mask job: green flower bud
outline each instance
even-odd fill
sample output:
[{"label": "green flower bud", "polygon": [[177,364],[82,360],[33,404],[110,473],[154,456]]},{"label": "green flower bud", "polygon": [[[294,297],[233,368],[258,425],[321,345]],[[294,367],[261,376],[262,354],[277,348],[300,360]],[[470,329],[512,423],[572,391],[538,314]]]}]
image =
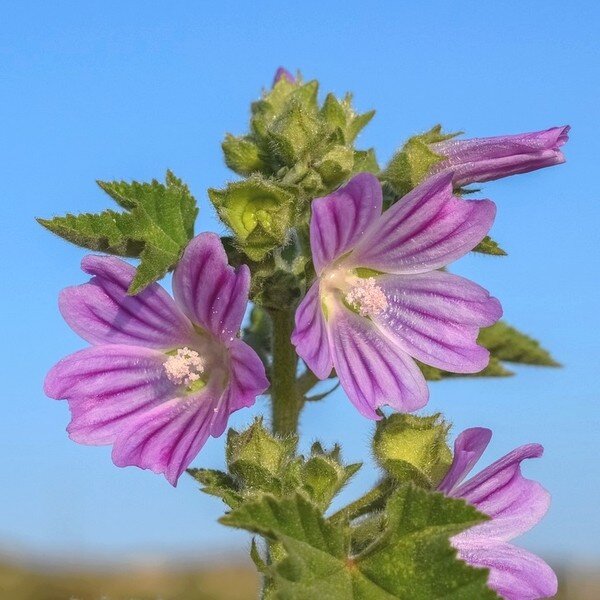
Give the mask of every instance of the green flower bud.
[{"label": "green flower bud", "polygon": [[319,174],[325,186],[334,187],[344,182],[349,176],[352,171],[354,163],[354,152],[351,148],[343,146],[336,146],[331,150],[319,161],[315,165],[315,169]]},{"label": "green flower bud", "polygon": [[401,481],[410,481],[422,487],[433,488],[444,476],[452,461],[452,454],[447,442],[447,436],[450,425],[437,414],[427,417],[421,417],[405,414],[395,414],[379,422],[373,441],[373,447],[376,458],[380,464],[392,477]]},{"label": "green flower bud", "polygon": [[257,172],[268,173],[268,166],[262,159],[258,145],[247,137],[236,137],[228,133],[222,145],[225,161],[228,167],[238,174],[243,176],[247,176]]},{"label": "green flower bud", "polygon": [[343,144],[352,144],[361,130],[368,124],[375,114],[375,111],[371,111],[361,114],[357,114],[352,106],[352,96],[348,93],[341,102],[332,94],[328,94],[322,107],[320,113],[322,117],[328,124],[331,129],[339,129],[342,133]]},{"label": "green flower bud", "polygon": [[332,452],[325,452],[319,444],[315,442],[311,450],[311,456],[303,463],[300,477],[303,487],[313,501],[317,503],[322,509],[326,509],[332,500],[348,481],[361,467],[361,463],[346,465],[342,463],[339,454],[339,447],[335,447]]},{"label": "green flower bud", "polygon": [[242,488],[255,488],[265,491],[276,491],[281,489],[281,478],[283,467],[289,463],[293,457],[297,443],[297,437],[278,438],[271,435],[263,425],[262,419],[257,419],[250,428],[241,433],[231,430],[228,433],[226,457],[229,470],[242,484]]},{"label": "green flower bud", "polygon": [[298,101],[292,101],[277,118],[270,127],[268,131],[269,146],[274,157],[284,165],[292,166],[310,152],[323,138],[323,131],[319,119],[309,110]]},{"label": "green flower bud", "polygon": [[256,261],[262,260],[266,254],[285,241],[292,219],[294,198],[289,192],[260,176],[253,176],[247,180],[233,183],[224,190],[209,189],[208,193],[221,218],[234,232],[237,243],[249,258]]}]

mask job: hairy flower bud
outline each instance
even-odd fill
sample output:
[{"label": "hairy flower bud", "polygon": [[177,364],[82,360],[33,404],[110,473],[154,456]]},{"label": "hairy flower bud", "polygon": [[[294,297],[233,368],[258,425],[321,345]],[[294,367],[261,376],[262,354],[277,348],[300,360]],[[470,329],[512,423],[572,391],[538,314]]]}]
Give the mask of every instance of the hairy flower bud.
[{"label": "hairy flower bud", "polygon": [[266,254],[284,242],[291,222],[292,215],[293,197],[284,189],[257,175],[243,181],[232,183],[224,190],[209,189],[208,193],[221,218],[234,232],[237,243],[248,257],[256,261],[262,260]]},{"label": "hairy flower bud", "polygon": [[409,480],[416,484],[431,487],[437,484],[446,473],[452,460],[452,455],[446,440],[450,426],[437,414],[427,417],[421,417],[405,414],[394,414],[378,424],[373,442],[373,449],[378,462],[395,478],[402,480]]}]

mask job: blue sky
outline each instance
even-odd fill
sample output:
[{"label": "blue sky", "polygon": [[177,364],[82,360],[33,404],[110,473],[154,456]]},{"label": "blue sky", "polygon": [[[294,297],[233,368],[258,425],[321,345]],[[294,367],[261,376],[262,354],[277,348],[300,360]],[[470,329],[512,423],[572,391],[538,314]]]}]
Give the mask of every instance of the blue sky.
[{"label": "blue sky", "polygon": [[[109,449],[77,446],[63,433],[69,417],[66,405],[43,397],[43,375],[57,359],[85,345],[62,321],[55,302],[60,288],[86,280],[78,265],[84,252],[51,236],[34,222],[34,216],[103,210],[110,201],[94,184],[95,179],[160,179],[168,167],[189,184],[202,207],[198,230],[219,230],[205,192],[233,178],[221,161],[220,144],[225,132],[245,132],[249,104],[270,81],[279,63],[321,81],[323,91],[353,91],[358,109],[379,111],[359,140],[362,147],[375,146],[381,162],[387,160],[404,139],[437,123],[478,136],[534,130],[567,123],[572,125],[566,165],[485,185],[482,194],[497,201],[499,211],[492,234],[510,254],[507,258],[467,257],[453,269],[486,286],[502,300],[507,320],[542,340],[566,367],[559,370],[519,368],[517,377],[500,380],[456,380],[432,385],[431,410],[443,410],[459,431],[466,426],[487,425],[496,433],[482,465],[522,443],[536,441],[546,446],[545,456],[524,466],[527,474],[541,481],[554,495],[550,514],[521,544],[552,558],[597,560],[600,556],[599,482],[597,460],[600,451],[598,373],[599,290],[598,231],[600,208],[597,175],[600,162],[598,120],[600,7],[595,1],[553,2],[314,2],[114,2],[5,2],[0,10],[0,167],[2,171],[3,235],[2,352],[3,382],[0,446],[4,486],[0,495],[0,550],[47,557],[206,556],[229,549],[244,551],[247,535],[225,529],[214,521],[223,512],[219,501],[199,493],[185,477],[176,490],[149,472],[113,467]],[[338,392],[322,404],[308,406],[302,420],[305,448],[315,438],[342,442],[349,460],[367,457],[370,426]],[[194,464],[218,468],[223,459],[223,440],[211,440]],[[375,473],[369,464],[346,493],[348,500],[375,479]],[[232,425],[242,426],[267,407],[260,401],[255,410],[236,414]]]}]

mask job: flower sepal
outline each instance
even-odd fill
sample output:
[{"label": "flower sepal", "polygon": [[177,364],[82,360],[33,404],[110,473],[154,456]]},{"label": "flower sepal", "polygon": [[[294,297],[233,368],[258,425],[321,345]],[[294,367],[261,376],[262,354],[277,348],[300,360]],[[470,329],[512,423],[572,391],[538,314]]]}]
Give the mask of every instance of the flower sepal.
[{"label": "flower sepal", "polygon": [[229,184],[225,190],[209,189],[208,194],[219,215],[223,221],[235,233],[235,242],[252,261],[260,261],[270,252],[285,241],[292,223],[293,215],[294,197],[285,189],[259,175],[255,175],[245,180]]},{"label": "flower sepal", "polygon": [[390,477],[399,482],[409,482],[420,487],[432,489],[439,483],[447,471],[452,461],[452,455],[447,442],[447,437],[450,425],[441,418],[440,413],[425,417],[396,413],[378,423],[373,440],[373,450],[377,461]]},{"label": "flower sepal", "polygon": [[450,139],[460,134],[460,132],[446,134],[442,132],[441,125],[437,125],[426,132],[409,138],[400,150],[396,152],[380,176],[382,182],[386,182],[392,189],[396,197],[402,197],[413,189],[426,178],[436,164],[443,160],[444,156],[435,152],[429,145]]}]

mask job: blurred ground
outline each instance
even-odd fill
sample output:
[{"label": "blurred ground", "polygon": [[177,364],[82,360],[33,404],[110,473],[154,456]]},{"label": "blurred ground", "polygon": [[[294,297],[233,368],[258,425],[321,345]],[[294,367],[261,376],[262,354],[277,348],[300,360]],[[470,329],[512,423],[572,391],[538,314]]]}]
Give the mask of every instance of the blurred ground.
[{"label": "blurred ground", "polygon": [[[257,598],[258,580],[254,572],[246,566],[220,567],[203,565],[196,568],[189,566],[180,569],[155,567],[138,568],[127,571],[79,569],[75,571],[47,570],[2,562],[0,566],[0,600],[253,600]],[[600,574],[591,572],[579,573],[572,572],[560,573],[561,590],[557,598],[561,600],[600,600]]]}]

